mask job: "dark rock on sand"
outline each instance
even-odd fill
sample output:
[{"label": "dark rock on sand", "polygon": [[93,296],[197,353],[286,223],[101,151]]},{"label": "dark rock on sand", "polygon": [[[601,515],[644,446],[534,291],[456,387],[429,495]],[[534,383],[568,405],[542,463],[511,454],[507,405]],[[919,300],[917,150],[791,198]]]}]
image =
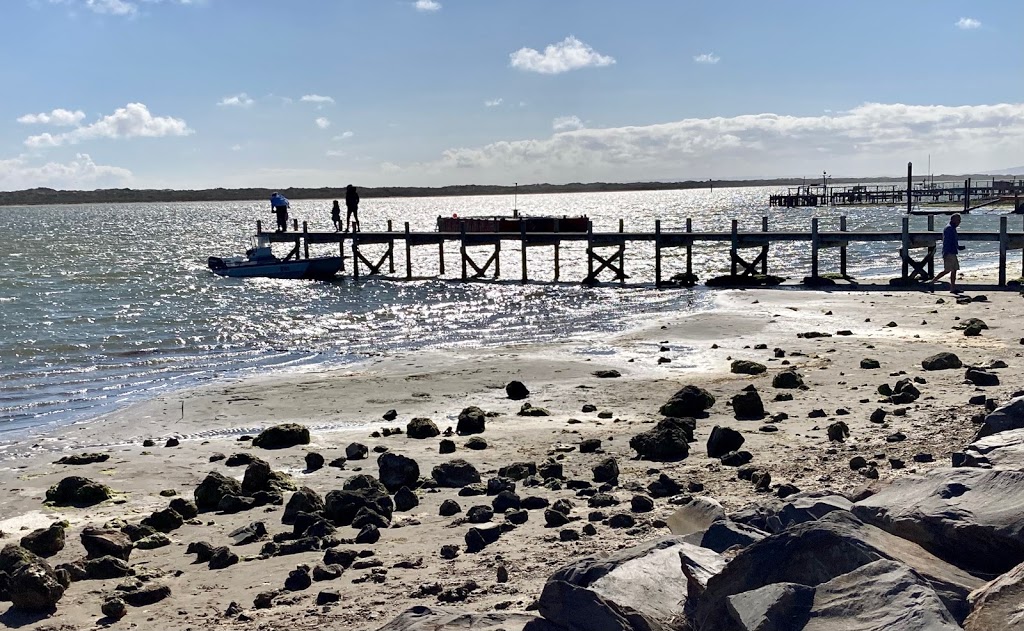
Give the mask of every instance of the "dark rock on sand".
[{"label": "dark rock on sand", "polygon": [[731,400],[735,418],[740,419],[762,419],[765,415],[765,411],[762,400],[756,390],[749,390],[733,396]]},{"label": "dark rock on sand", "polygon": [[291,495],[285,508],[282,520],[282,524],[294,524],[296,517],[299,513],[319,513],[323,511],[325,507],[324,501],[317,492],[308,487],[301,487]]},{"label": "dark rock on sand", "polygon": [[394,494],[395,509],[396,511],[403,512],[411,510],[419,505],[419,500],[415,493],[407,487],[403,486]]},{"label": "dark rock on sand", "polygon": [[601,440],[599,439],[591,438],[582,440],[579,445],[579,453],[595,453],[601,451]]},{"label": "dark rock on sand", "polygon": [[478,552],[488,545],[497,541],[501,533],[501,527],[497,524],[488,524],[470,528],[465,537],[467,552],[473,553]]},{"label": "dark rock on sand", "polygon": [[133,589],[120,591],[118,593],[120,598],[129,605],[136,607],[144,607],[152,605],[165,599],[171,596],[171,588],[164,584],[147,583]]},{"label": "dark rock on sand", "polygon": [[120,598],[114,597],[106,600],[104,602],[101,606],[101,612],[108,618],[112,620],[119,620],[127,614],[127,607],[125,601]]},{"label": "dark rock on sand", "polygon": [[379,479],[389,493],[394,493],[403,487],[416,488],[420,474],[420,468],[414,459],[395,453],[387,452],[380,455],[377,460],[379,471]]},{"label": "dark rock on sand", "polygon": [[266,461],[256,458],[246,468],[241,485],[242,491],[248,495],[252,495],[259,491],[277,492],[282,493],[296,488],[290,477],[282,472],[272,470],[271,466]]},{"label": "dark rock on sand", "polygon": [[635,450],[640,457],[649,460],[662,462],[680,460],[687,457],[689,452],[688,441],[693,440],[693,433],[696,422],[692,419],[683,419],[668,417],[663,419],[652,429],[630,438],[630,447]]},{"label": "dark rock on sand", "polygon": [[616,458],[606,458],[592,468],[593,477],[593,481],[599,483],[609,482],[614,483],[617,481],[619,474],[618,464]]},{"label": "dark rock on sand", "polygon": [[349,490],[334,490],[329,492],[326,497],[324,515],[328,519],[337,526],[351,526],[362,509],[367,509],[376,515],[390,521],[395,506],[391,498],[384,492],[374,488],[364,488]]},{"label": "dark rock on sand", "polygon": [[752,460],[753,456],[749,451],[742,450],[738,451],[732,451],[724,455],[719,459],[724,466],[739,467],[748,463]]},{"label": "dark rock on sand", "polygon": [[764,365],[753,361],[745,360],[734,360],[731,365],[731,372],[735,374],[740,374],[755,375],[764,373],[768,369]]},{"label": "dark rock on sand", "polygon": [[217,472],[210,472],[194,492],[196,506],[201,512],[216,510],[222,498],[227,495],[242,495],[241,484],[236,480],[225,476]]},{"label": "dark rock on sand", "polygon": [[104,580],[129,576],[134,573],[126,561],[110,556],[105,556],[97,558],[85,560],[85,567],[87,578],[91,580]]},{"label": "dark rock on sand", "polygon": [[234,453],[225,461],[225,465],[229,467],[244,466],[249,464],[256,458],[250,453],[246,452]]},{"label": "dark rock on sand", "polygon": [[849,426],[843,421],[836,421],[828,426],[827,433],[829,440],[835,442],[844,442],[850,435]]},{"label": "dark rock on sand", "polygon": [[616,378],[621,377],[621,373],[617,370],[612,369],[610,370],[601,370],[593,371],[592,375],[598,378]]},{"label": "dark rock on sand", "polygon": [[942,352],[927,358],[922,361],[922,366],[924,370],[930,371],[952,369],[957,369],[962,367],[962,362],[956,355],[950,352]]},{"label": "dark rock on sand", "polygon": [[484,411],[480,408],[476,406],[469,406],[462,410],[459,415],[456,430],[457,435],[466,435],[482,433],[485,431],[485,423],[486,417]]},{"label": "dark rock on sand", "polygon": [[778,373],[773,377],[772,386],[778,389],[797,389],[804,385],[802,377],[795,369],[787,369]]},{"label": "dark rock on sand", "polygon": [[518,400],[526,399],[530,394],[529,389],[522,383],[518,381],[511,381],[505,386],[506,393],[509,399]]},{"label": "dark rock on sand", "polygon": [[705,411],[713,406],[715,402],[715,397],[705,390],[694,385],[687,385],[675,393],[660,409],[660,413],[666,417],[689,418],[706,417]]},{"label": "dark rock on sand", "polygon": [[983,387],[996,386],[1000,383],[998,375],[978,368],[970,368],[966,370],[965,379],[975,385]]},{"label": "dark rock on sand", "polygon": [[46,501],[58,506],[65,506],[88,507],[111,498],[111,492],[108,487],[92,480],[78,476],[70,476],[64,478],[57,484],[50,487],[46,492]]},{"label": "dark rock on sand", "polygon": [[56,554],[64,548],[65,544],[65,530],[63,522],[54,522],[49,527],[35,530],[21,538],[20,545],[27,550],[41,557],[48,557]]},{"label": "dark rock on sand", "polygon": [[481,479],[479,474],[473,465],[462,459],[456,459],[448,462],[437,465],[432,470],[432,477],[439,486],[453,488],[460,488],[470,484],[480,483]]},{"label": "dark rock on sand", "polygon": [[880,368],[880,362],[875,359],[865,358],[860,361],[860,368],[865,369],[876,369]]},{"label": "dark rock on sand", "polygon": [[240,559],[239,556],[232,551],[226,546],[221,546],[213,549],[208,567],[212,570],[224,569],[238,563]]},{"label": "dark rock on sand", "polygon": [[425,439],[437,436],[441,433],[436,425],[431,419],[423,417],[415,417],[407,425],[406,434],[409,438],[416,439]]},{"label": "dark rock on sand", "polygon": [[66,465],[84,465],[96,463],[101,463],[106,461],[110,458],[108,454],[92,453],[83,453],[81,454],[71,455],[62,457],[55,462],[55,464]]},{"label": "dark rock on sand", "polygon": [[87,526],[82,532],[80,536],[81,543],[86,550],[88,558],[97,558],[105,556],[112,556],[119,559],[128,560],[133,547],[132,540],[124,533],[118,530],[97,528],[92,526]]},{"label": "dark rock on sand", "polygon": [[707,455],[711,458],[719,458],[730,452],[738,450],[743,444],[745,440],[741,433],[730,428],[716,425],[712,430],[707,442]]},{"label": "dark rock on sand", "polygon": [[302,425],[294,423],[288,423],[270,427],[264,430],[252,440],[252,444],[256,447],[267,449],[281,449],[310,443],[310,434],[308,428]]},{"label": "dark rock on sand", "polygon": [[316,452],[307,452],[304,459],[307,472],[312,472],[321,469],[325,464],[325,458],[320,454]]}]

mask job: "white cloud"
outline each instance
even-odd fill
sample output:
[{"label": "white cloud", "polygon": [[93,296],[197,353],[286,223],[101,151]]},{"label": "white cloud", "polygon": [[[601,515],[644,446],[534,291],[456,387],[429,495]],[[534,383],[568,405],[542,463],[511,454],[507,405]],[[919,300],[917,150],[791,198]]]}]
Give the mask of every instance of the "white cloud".
[{"label": "white cloud", "polygon": [[331,126],[331,121],[325,117],[319,117],[314,121],[318,128],[322,129],[326,129]]},{"label": "white cloud", "polygon": [[255,101],[244,92],[243,92],[236,95],[222,98],[217,104],[218,106],[231,107],[250,107]]},{"label": "white cloud", "polygon": [[130,103],[125,106],[89,125],[77,127],[71,131],[55,135],[48,133],[32,136],[25,140],[24,144],[31,148],[42,148],[67,144],[76,144],[82,141],[100,138],[120,139],[125,138],[148,137],[184,136],[194,133],[183,120],[170,117],[154,117],[143,103]]},{"label": "white cloud", "polygon": [[301,96],[300,102],[316,103],[319,106],[335,104],[335,99],[329,96],[325,96],[313,94]]},{"label": "white cloud", "polygon": [[435,12],[441,9],[442,5],[438,2],[434,0],[416,0],[414,6],[417,11],[426,12]]},{"label": "white cloud", "polygon": [[964,30],[968,30],[977,29],[981,27],[982,23],[975,19],[967,17],[962,17],[956,22],[956,26],[960,29]]},{"label": "white cloud", "polygon": [[[139,7],[139,0],[49,0],[51,4],[67,5],[73,7],[80,6],[94,13],[119,16],[133,16],[137,14]],[[203,0],[140,0],[143,2],[149,4],[159,4],[164,3],[168,4],[191,5],[201,4]]]},{"label": "white cloud", "polygon": [[616,63],[614,58],[600,54],[590,47],[573,36],[569,36],[561,42],[547,46],[543,53],[536,50],[524,47],[510,55],[510,66],[521,70],[546,74],[557,74],[586,67],[602,67]]},{"label": "white cloud", "polygon": [[342,157],[347,155],[345,151],[341,150],[326,150],[326,156],[331,157]]},{"label": "white cloud", "polygon": [[500,106],[504,100],[501,98],[496,98],[498,99],[486,100],[484,103],[485,107],[489,107],[488,108]]},{"label": "white cloud", "polygon": [[1024,141],[1024,103],[960,106],[867,103],[853,109],[820,116],[793,116],[769,113],[724,117],[687,119],[654,125],[562,131],[545,138],[501,141],[479,147],[450,148],[435,162],[406,166],[405,173],[420,172],[424,180],[461,182],[489,180],[498,177],[542,178],[551,182],[758,177],[778,177],[820,172],[827,163],[829,172],[856,175],[897,174],[904,171],[907,160],[922,159],[929,154],[951,172],[971,172],[979,169],[1011,166],[1019,162],[1019,148]]},{"label": "white cloud", "polygon": [[701,64],[716,64],[720,61],[720,57],[712,53],[702,53],[693,57],[693,62]]},{"label": "white cloud", "polygon": [[346,140],[354,136],[354,132],[350,131],[346,131],[341,134],[335,136],[331,139],[337,141],[342,140]]},{"label": "white cloud", "polygon": [[73,126],[78,124],[85,118],[85,113],[79,110],[73,111],[58,108],[53,110],[49,113],[27,114],[18,118],[17,122],[24,124],[48,124],[58,126]]},{"label": "white cloud", "polygon": [[88,154],[77,154],[74,160],[67,163],[50,162],[34,166],[30,164],[25,156],[7,160],[0,160],[0,190],[18,190],[45,186],[56,188],[69,188],[74,189],[123,186],[131,182],[132,172],[121,167],[97,165]]},{"label": "white cloud", "polygon": [[236,152],[240,151],[243,149],[242,145],[238,144],[236,144],[230,147],[230,151]]},{"label": "white cloud", "polygon": [[558,117],[553,120],[552,127],[554,131],[569,131],[581,129],[584,127],[583,123],[575,114],[570,116],[566,116]]}]

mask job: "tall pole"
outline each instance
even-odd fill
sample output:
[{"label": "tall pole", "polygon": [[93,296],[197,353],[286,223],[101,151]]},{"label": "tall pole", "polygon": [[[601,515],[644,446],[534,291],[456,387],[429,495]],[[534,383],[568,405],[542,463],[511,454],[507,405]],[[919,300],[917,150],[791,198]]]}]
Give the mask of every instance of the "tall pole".
[{"label": "tall pole", "polygon": [[514,191],[514,202],[513,215],[514,217],[518,217],[517,201],[517,194],[518,184],[516,181]]},{"label": "tall pole", "polygon": [[912,208],[912,175],[913,171],[912,166],[912,162],[908,162],[907,169],[907,214],[910,215]]}]

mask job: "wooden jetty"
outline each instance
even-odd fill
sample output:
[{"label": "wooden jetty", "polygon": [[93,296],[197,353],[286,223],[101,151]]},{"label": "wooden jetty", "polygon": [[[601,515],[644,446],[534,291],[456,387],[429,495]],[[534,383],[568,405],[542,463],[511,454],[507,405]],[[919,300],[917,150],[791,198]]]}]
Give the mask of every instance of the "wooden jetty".
[{"label": "wooden jetty", "polygon": [[[865,205],[888,206],[942,204],[958,206],[965,212],[999,202],[1012,203],[1018,208],[1024,196],[1024,180],[985,180],[973,181],[968,177],[964,182],[935,182],[921,181],[905,186],[897,185],[865,184],[834,186],[823,183],[788,188],[785,193],[771,194],[768,199],[770,207],[790,207],[845,206]],[[972,207],[972,200],[979,205]]]},{"label": "wooden jetty", "polygon": [[[409,221],[398,231],[388,219],[386,231],[345,233],[309,231],[304,221],[300,230],[296,219],[291,232],[264,232],[261,222],[257,222],[257,235],[276,243],[292,245],[286,259],[308,257],[310,244],[336,244],[343,258],[350,247],[353,278],[384,275],[395,279],[395,244],[404,247],[405,280],[414,278],[412,249],[424,246],[437,247],[440,274],[445,274],[445,243],[459,243],[461,274],[463,280],[501,277],[501,251],[503,242],[520,244],[521,282],[530,281],[527,250],[538,247],[553,247],[554,281],[560,281],[560,246],[564,243],[586,244],[587,272],[581,282],[590,283],[608,280],[626,283],[626,245],[646,242],[653,245],[655,286],[666,286],[662,251],[679,247],[685,251],[685,270],[675,270],[693,278],[693,246],[704,243],[728,245],[731,275],[739,277],[768,274],[768,253],[771,245],[788,242],[806,243],[810,249],[810,268],[806,282],[813,283],[821,278],[820,251],[832,248],[839,249],[837,274],[847,278],[848,245],[858,243],[889,242],[900,245],[901,277],[903,281],[926,280],[934,276],[935,252],[941,241],[941,231],[935,231],[934,216],[927,216],[927,230],[910,230],[910,217],[903,216],[901,230],[848,232],[846,216],[839,219],[839,230],[820,231],[818,218],[811,219],[809,231],[770,231],[768,217],[762,217],[761,231],[739,231],[738,220],[733,220],[730,231],[694,232],[691,218],[685,220],[685,230],[665,231],[656,219],[651,232],[625,232],[620,218],[618,232],[596,232],[591,228],[585,232],[530,233],[523,229],[518,233],[470,232],[463,223],[459,231],[411,231]],[[1008,253],[1013,250],[1024,250],[1024,232],[1009,232],[1007,216],[1001,216],[997,232],[959,231],[960,242],[988,242],[998,244],[998,285],[1007,285]],[[754,250],[754,260],[747,261],[740,252]],[[363,248],[370,245],[384,246],[371,253]],[[1024,276],[1023,258],[1020,276]]]}]

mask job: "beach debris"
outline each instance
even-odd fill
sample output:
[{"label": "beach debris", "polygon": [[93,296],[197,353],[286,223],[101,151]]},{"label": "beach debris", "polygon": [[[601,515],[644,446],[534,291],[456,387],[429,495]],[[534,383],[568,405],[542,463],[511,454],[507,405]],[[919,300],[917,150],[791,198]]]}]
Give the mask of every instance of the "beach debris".
[{"label": "beach debris", "polygon": [[592,404],[583,404],[581,411],[583,413],[592,413],[597,411],[597,407]]},{"label": "beach debris", "polygon": [[308,428],[296,423],[286,423],[266,428],[251,441],[254,446],[266,449],[281,449],[310,443],[310,434]]},{"label": "beach debris", "polygon": [[480,408],[476,406],[470,406],[463,409],[458,416],[458,421],[455,432],[459,435],[465,435],[483,433],[485,430],[485,422],[486,416],[484,411]]},{"label": "beach debris", "polygon": [[884,422],[888,412],[881,408],[877,408],[870,414],[869,420],[871,423],[880,424]]},{"label": "beach debris", "polygon": [[688,443],[693,440],[693,434],[696,428],[696,420],[691,418],[683,418],[667,417],[658,422],[655,427],[647,431],[636,435],[630,439],[629,446],[637,452],[638,456],[644,459],[661,462],[680,460],[687,457],[689,452]]},{"label": "beach debris", "polygon": [[344,569],[341,565],[335,564],[326,565],[324,564],[318,564],[313,567],[311,574],[313,580],[318,582],[338,579],[342,574]]},{"label": "beach debris", "polygon": [[508,398],[512,400],[521,400],[526,398],[530,395],[530,391],[522,382],[513,380],[507,384],[505,388]]},{"label": "beach debris", "polygon": [[740,419],[762,419],[765,415],[765,410],[761,399],[756,389],[750,389],[743,392],[732,397],[731,402],[735,418]]},{"label": "beach debris", "polygon": [[953,353],[949,352],[941,352],[922,360],[922,369],[929,371],[956,369],[963,367],[961,360]]},{"label": "beach debris", "polygon": [[323,590],[318,593],[315,602],[319,606],[340,602],[342,598],[341,593],[337,590],[329,589],[327,590]]},{"label": "beach debris", "polygon": [[764,373],[768,369],[764,365],[753,361],[745,360],[736,360],[731,363],[731,372],[735,374],[740,374],[755,375]]},{"label": "beach debris", "polygon": [[439,435],[440,431],[436,425],[431,419],[424,417],[416,417],[408,422],[405,432],[407,436],[413,439],[425,439],[434,437]]},{"label": "beach debris", "polygon": [[660,409],[660,413],[666,417],[685,418],[700,418],[708,416],[705,411],[714,405],[715,397],[702,388],[692,385],[687,385],[675,393]]},{"label": "beach debris", "polygon": [[70,476],[64,478],[59,482],[48,489],[45,495],[47,502],[57,506],[65,506],[88,507],[110,499],[111,493],[109,487],[84,477],[76,476]]},{"label": "beach debris", "polygon": [[[480,483],[481,478],[475,467],[463,459],[455,459],[435,466],[430,474],[439,487],[460,488],[470,484]],[[506,473],[499,471],[499,475],[511,476]]]},{"label": "beach debris", "polygon": [[110,458],[108,454],[94,453],[83,453],[81,454],[71,455],[62,457],[55,462],[55,464],[66,465],[84,465],[96,463],[101,463],[106,461]]},{"label": "beach debris", "polygon": [[169,448],[178,447],[180,444],[179,438],[171,437],[165,443],[165,448]]},{"label": "beach debris", "polygon": [[266,591],[258,594],[254,599],[254,609],[270,609],[273,605],[273,599],[278,596],[278,592],[274,591]]}]

